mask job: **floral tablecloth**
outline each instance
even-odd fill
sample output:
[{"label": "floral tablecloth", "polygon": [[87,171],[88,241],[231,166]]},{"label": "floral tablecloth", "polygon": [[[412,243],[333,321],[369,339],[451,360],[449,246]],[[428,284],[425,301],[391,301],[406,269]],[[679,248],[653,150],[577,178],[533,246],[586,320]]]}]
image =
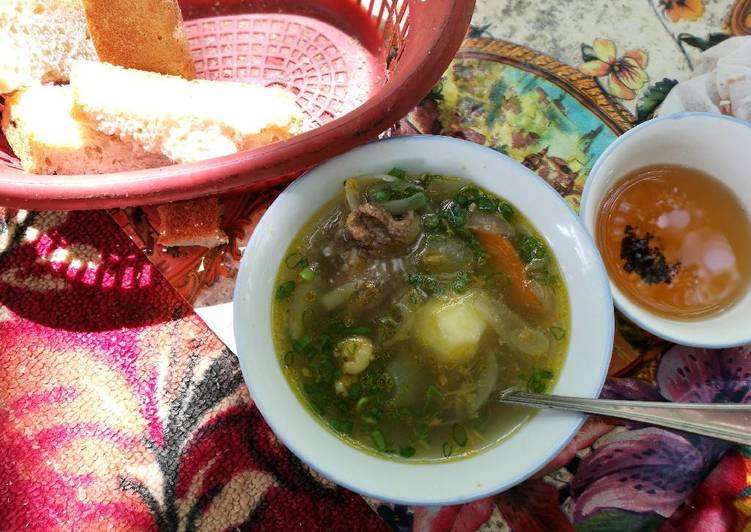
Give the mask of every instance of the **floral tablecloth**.
[{"label": "floral tablecloth", "polygon": [[[233,278],[246,240],[279,189],[224,199],[223,225],[231,241],[226,248],[165,250],[155,246],[149,208],[85,213],[0,212],[0,525],[0,529],[223,530],[229,529],[306,530],[582,530],[654,530],[751,531],[751,450],[677,432],[634,425],[612,425],[593,416],[561,455],[529,481],[502,494],[462,506],[439,508],[408,508],[365,501],[313,473],[277,442],[249,399],[233,354],[228,315]],[[551,183],[575,210],[590,167],[611,141],[638,122],[647,119],[676,82],[689,76],[699,51],[734,34],[751,34],[751,0],[628,0],[623,2],[574,0],[479,0],[469,37],[439,84],[390,134],[429,133],[452,135],[488,145],[520,161]],[[619,316],[614,354],[604,396],[662,401],[751,402],[751,348],[711,351],[673,346],[645,333]]]}]

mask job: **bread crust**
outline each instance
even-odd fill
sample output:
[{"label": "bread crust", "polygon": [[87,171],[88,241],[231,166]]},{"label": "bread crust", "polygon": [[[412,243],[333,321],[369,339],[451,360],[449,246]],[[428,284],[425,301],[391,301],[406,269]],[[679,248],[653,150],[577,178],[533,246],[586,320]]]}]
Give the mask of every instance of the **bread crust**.
[{"label": "bread crust", "polygon": [[83,0],[89,30],[100,60],[125,67],[194,79],[196,75],[195,67],[183,25],[182,15],[176,0]]},{"label": "bread crust", "polygon": [[157,206],[157,211],[160,218],[158,243],[166,247],[181,246],[198,246],[210,248],[228,243],[228,237],[220,228],[220,206],[217,198],[205,198]]}]

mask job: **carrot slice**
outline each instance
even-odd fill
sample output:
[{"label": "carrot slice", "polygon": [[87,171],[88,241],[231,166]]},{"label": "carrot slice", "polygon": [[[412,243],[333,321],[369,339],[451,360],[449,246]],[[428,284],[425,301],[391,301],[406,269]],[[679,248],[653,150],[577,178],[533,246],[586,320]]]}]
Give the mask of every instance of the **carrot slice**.
[{"label": "carrot slice", "polygon": [[496,271],[506,274],[510,279],[510,302],[518,311],[531,313],[535,315],[543,314],[544,308],[542,303],[532,289],[530,280],[527,275],[526,271],[517,251],[511,242],[503,235],[477,229],[472,229],[473,233],[488,253],[488,257],[491,265]]}]

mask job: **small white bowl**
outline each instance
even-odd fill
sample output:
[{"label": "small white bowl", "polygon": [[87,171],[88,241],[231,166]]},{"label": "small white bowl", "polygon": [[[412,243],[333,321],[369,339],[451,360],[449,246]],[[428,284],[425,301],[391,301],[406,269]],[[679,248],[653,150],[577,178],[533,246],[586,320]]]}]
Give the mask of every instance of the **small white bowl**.
[{"label": "small white bowl", "polygon": [[570,295],[572,320],[568,356],[553,393],[590,398],[598,396],[610,361],[614,331],[613,308],[604,267],[594,245],[582,224],[553,188],[523,166],[493,150],[466,141],[434,136],[399,137],[363,146],[320,165],[289,187],[271,206],[258,225],[243,256],[234,296],[235,332],[239,362],[255,403],[280,440],[306,463],[331,480],[361,494],[400,504],[438,505],[463,503],[507,489],[530,476],[558,454],[578,430],[585,417],[574,413],[543,411],[503,442],[483,452],[455,461],[422,463],[388,460],[364,452],[345,443],[322,425],[296,397],[284,375],[272,342],[271,309],[277,272],[292,239],[321,206],[341,192],[344,178],[401,167],[411,173],[433,172],[464,177],[507,199],[535,225],[555,254]]},{"label": "small white bowl", "polygon": [[[614,141],[604,152],[594,166],[587,180],[581,203],[581,217],[591,235],[595,235],[599,211],[609,191],[626,174],[641,167],[656,164],[677,164],[701,170],[724,182],[739,198],[747,212],[751,212],[751,123],[720,115],[704,113],[682,113],[649,121],[636,127]],[[635,303],[611,281],[611,289],[616,306],[628,317],[641,327],[664,339],[683,345],[710,348],[732,347],[751,343],[751,290],[733,306],[720,313],[696,320],[676,320],[657,315]]]}]

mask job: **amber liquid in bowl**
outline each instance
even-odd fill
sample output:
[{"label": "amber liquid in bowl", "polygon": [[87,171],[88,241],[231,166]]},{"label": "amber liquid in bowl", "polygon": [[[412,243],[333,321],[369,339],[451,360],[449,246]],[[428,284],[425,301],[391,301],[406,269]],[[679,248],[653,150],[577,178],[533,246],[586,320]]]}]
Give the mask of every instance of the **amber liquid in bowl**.
[{"label": "amber liquid in bowl", "polygon": [[597,243],[611,279],[624,293],[639,305],[657,314],[674,319],[699,319],[729,308],[745,294],[751,277],[751,219],[736,195],[718,179],[695,169],[674,165],[655,165],[636,170],[623,177],[609,192],[598,215]]}]

